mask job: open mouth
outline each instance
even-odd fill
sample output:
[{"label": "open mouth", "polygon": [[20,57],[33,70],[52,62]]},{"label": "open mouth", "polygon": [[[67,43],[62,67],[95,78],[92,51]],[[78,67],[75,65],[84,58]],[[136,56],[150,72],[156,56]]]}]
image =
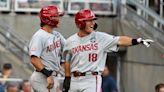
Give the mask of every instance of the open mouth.
[{"label": "open mouth", "polygon": [[95,27],[93,26],[93,25],[89,27],[91,28]]}]

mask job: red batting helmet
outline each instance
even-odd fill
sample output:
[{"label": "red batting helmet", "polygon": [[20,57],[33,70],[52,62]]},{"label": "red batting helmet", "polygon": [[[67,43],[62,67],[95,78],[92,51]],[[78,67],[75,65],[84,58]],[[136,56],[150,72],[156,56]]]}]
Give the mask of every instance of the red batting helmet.
[{"label": "red batting helmet", "polygon": [[87,9],[82,9],[84,10],[80,10],[80,11],[76,13],[75,18],[75,22],[78,28],[82,29],[85,28],[85,24],[84,21],[87,20],[93,20],[97,19],[97,18],[93,12],[91,10]]},{"label": "red batting helmet", "polygon": [[45,6],[47,7],[43,7],[40,12],[39,16],[40,16],[41,23],[56,27],[59,22],[59,20],[52,17],[57,17],[61,15],[61,13],[60,13],[58,8],[55,6]]}]

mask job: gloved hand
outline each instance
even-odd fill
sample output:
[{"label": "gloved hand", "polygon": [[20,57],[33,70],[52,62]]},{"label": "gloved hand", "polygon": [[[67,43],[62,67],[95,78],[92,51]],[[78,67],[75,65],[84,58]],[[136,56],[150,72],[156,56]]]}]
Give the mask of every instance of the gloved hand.
[{"label": "gloved hand", "polygon": [[146,46],[147,47],[149,47],[151,42],[155,42],[154,41],[150,39],[145,39],[139,38],[138,37],[137,42],[142,44]]},{"label": "gloved hand", "polygon": [[69,88],[70,90],[70,85],[71,77],[65,77],[63,85],[63,87],[62,91],[64,92],[68,92]]}]

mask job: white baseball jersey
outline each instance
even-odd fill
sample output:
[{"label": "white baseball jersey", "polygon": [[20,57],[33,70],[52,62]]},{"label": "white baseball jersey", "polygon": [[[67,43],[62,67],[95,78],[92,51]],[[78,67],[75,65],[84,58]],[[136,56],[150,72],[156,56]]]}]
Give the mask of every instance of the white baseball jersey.
[{"label": "white baseball jersey", "polygon": [[64,59],[71,62],[71,72],[77,71],[80,72],[100,72],[104,70],[104,68],[106,60],[107,52],[118,51],[118,47],[117,45],[119,37],[113,36],[103,32],[97,32],[93,31],[92,33],[85,37],[80,37],[76,34],[73,35],[67,39],[66,44],[64,48]]},{"label": "white baseball jersey", "polygon": [[41,29],[39,29],[33,36],[30,42],[29,47],[29,53],[31,57],[33,55],[39,57],[41,60],[42,64],[44,64],[45,68],[47,69],[56,70],[54,71],[59,71],[60,69],[59,70],[61,59],[61,54],[65,41],[64,37],[58,32],[57,31],[53,31],[53,33],[49,33]]}]

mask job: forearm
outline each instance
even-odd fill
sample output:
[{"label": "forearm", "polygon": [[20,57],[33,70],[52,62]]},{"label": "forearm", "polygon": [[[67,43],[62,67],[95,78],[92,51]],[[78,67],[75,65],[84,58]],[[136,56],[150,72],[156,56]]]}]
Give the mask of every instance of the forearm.
[{"label": "forearm", "polygon": [[70,89],[71,75],[70,62],[66,61],[64,64],[65,74],[65,78],[63,84],[62,92],[68,92],[69,88]]},{"label": "forearm", "polygon": [[46,69],[44,65],[41,63],[40,58],[39,58],[35,56],[31,56],[31,62],[36,69],[38,71],[42,73],[46,76],[48,77],[51,76],[51,75],[53,71],[51,70]]},{"label": "forearm", "polygon": [[118,45],[121,46],[131,46],[132,44],[132,40],[133,38],[126,36],[119,36],[119,38]]},{"label": "forearm", "polygon": [[64,65],[65,72],[65,76],[67,76],[67,77],[71,76],[71,75],[70,63],[69,62],[65,62]]},{"label": "forearm", "polygon": [[45,66],[41,63],[40,58],[39,58],[35,56],[31,56],[31,62],[36,69],[37,71],[41,71],[44,67]]}]

